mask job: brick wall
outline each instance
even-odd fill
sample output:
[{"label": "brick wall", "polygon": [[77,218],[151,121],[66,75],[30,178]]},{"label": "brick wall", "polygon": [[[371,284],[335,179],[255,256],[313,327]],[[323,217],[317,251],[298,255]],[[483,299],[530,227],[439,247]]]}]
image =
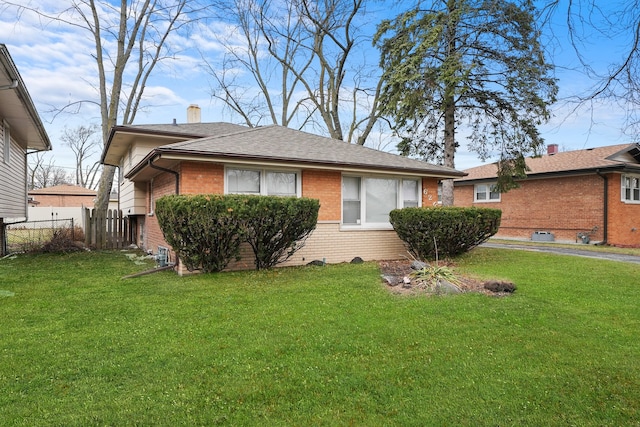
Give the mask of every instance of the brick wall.
[{"label": "brick wall", "polygon": [[224,194],[224,166],[220,164],[201,162],[182,162],[180,169],[180,194]]},{"label": "brick wall", "polygon": [[[340,230],[341,210],[341,171],[302,170],[302,196],[320,200],[319,224],[307,241],[305,246],[283,265],[302,265],[315,259],[324,260],[328,263],[350,262],[356,255],[366,260],[399,259],[408,255],[402,242],[393,230]],[[183,162],[180,167],[180,194],[222,194],[224,190],[224,165],[200,162]],[[144,219],[145,226],[144,248],[156,252],[158,246],[169,246],[164,240],[156,217],[147,215]],[[153,184],[153,201],[166,194],[175,194],[175,175],[164,173],[155,178]],[[424,178],[422,200],[424,206],[430,206],[437,202],[437,178]],[[253,256],[249,247],[245,245],[242,249],[242,260],[231,265],[229,269],[254,269]],[[151,201],[147,199],[147,212]],[[175,261],[174,253],[171,260]]]},{"label": "brick wall", "polygon": [[609,223],[607,241],[610,244],[619,246],[640,247],[640,204],[634,203],[626,203],[621,200],[621,174],[608,174],[608,197],[609,201],[608,212]]},{"label": "brick wall", "polygon": [[32,195],[35,201],[39,202],[38,207],[82,207],[93,208],[94,206],[95,195],[89,195],[85,196],[79,195],[49,195],[39,194],[37,195]]},{"label": "brick wall", "polygon": [[[144,223],[144,230],[143,245],[144,249],[153,251],[153,253],[157,253],[158,246],[170,247],[164,239],[155,214],[151,214],[145,216]],[[149,205],[153,199],[153,203],[159,198],[165,195],[175,194],[175,175],[168,173],[162,173],[154,178],[153,183],[148,185],[151,189],[153,197],[147,199],[147,213],[155,209],[155,205],[152,210]],[[175,260],[175,255],[172,254],[172,260]]]},{"label": "brick wall", "polygon": [[531,239],[532,232],[539,231],[553,232],[556,241],[566,241],[575,242],[577,233],[590,230],[595,226],[599,227],[597,233],[591,236],[592,241],[602,240],[604,223],[603,208],[603,179],[595,174],[591,175],[542,179],[529,179],[520,183],[520,188],[514,189],[501,195],[501,202],[473,203],[474,185],[457,185],[454,190],[454,202],[456,206],[472,206],[502,209],[501,226],[496,237]]},{"label": "brick wall", "polygon": [[438,206],[438,180],[435,178],[423,178],[422,183],[422,206],[425,207]]},{"label": "brick wall", "polygon": [[342,203],[341,198],[341,172],[337,171],[307,170],[302,170],[302,196],[320,200],[320,209],[318,215],[318,221],[341,221],[341,207]]},{"label": "brick wall", "polygon": [[[330,222],[320,222],[307,240],[304,247],[297,252],[288,260],[279,266],[288,266],[303,265],[314,260],[322,260],[331,264],[351,261],[355,257],[361,257],[364,261],[377,260],[388,260],[403,259],[409,256],[404,244],[398,237],[394,230],[354,230],[340,231],[340,223]],[[241,252],[241,260],[230,264],[228,269],[232,270],[239,269],[254,269],[253,254],[248,246],[244,245]]]}]

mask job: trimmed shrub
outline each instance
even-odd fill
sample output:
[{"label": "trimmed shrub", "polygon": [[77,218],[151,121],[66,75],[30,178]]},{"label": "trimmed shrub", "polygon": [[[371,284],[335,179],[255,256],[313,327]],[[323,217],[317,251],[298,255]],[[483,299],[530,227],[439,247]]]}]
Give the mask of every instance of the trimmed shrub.
[{"label": "trimmed shrub", "polygon": [[171,195],[159,198],[156,202],[155,212],[165,239],[168,242],[189,271],[200,269],[204,272],[222,271],[234,258],[239,260],[239,247],[245,237],[236,213],[240,202],[237,197],[217,195]]},{"label": "trimmed shrub", "polygon": [[470,250],[484,242],[498,231],[501,217],[501,211],[496,209],[469,207],[436,207],[432,208],[409,208],[397,209],[390,212],[390,221],[399,236],[405,243],[410,253],[418,259],[434,259],[438,256],[443,257],[454,257]]},{"label": "trimmed shrub", "polygon": [[204,272],[222,271],[233,259],[239,260],[240,246],[243,242],[247,242],[254,252],[256,269],[270,268],[286,260],[304,245],[307,236],[315,229],[319,207],[319,201],[311,199],[288,197],[237,195],[171,195],[157,199],[155,211],[165,239],[172,247],[189,271],[200,269]]},{"label": "trimmed shrub", "polygon": [[253,250],[255,266],[257,270],[273,267],[278,264],[287,260],[298,250],[303,247],[307,237],[316,228],[319,208],[319,201],[314,199],[290,197],[279,197],[249,196],[246,200],[246,208],[243,212],[243,229],[245,233],[245,238]]}]

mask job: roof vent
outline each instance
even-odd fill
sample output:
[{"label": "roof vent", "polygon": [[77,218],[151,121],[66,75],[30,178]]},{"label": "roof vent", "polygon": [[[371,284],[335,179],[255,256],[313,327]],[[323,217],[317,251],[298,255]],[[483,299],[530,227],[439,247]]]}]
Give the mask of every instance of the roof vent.
[{"label": "roof vent", "polygon": [[177,123],[176,118],[173,118],[173,120],[172,125],[177,126]]},{"label": "roof vent", "polygon": [[547,147],[547,154],[550,155],[554,155],[558,153],[559,151],[558,144],[549,144]]}]

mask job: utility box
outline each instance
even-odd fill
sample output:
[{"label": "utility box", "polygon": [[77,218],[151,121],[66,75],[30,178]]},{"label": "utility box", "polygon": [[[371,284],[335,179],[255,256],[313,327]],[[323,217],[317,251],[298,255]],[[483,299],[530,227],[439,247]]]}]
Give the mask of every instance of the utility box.
[{"label": "utility box", "polygon": [[166,267],[168,264],[168,248],[160,246],[158,246],[158,251],[156,257],[155,255],[156,262],[158,267]]},{"label": "utility box", "polygon": [[534,231],[536,232],[532,233],[531,239],[532,241],[545,242],[553,242],[555,239],[553,233],[546,231]]}]

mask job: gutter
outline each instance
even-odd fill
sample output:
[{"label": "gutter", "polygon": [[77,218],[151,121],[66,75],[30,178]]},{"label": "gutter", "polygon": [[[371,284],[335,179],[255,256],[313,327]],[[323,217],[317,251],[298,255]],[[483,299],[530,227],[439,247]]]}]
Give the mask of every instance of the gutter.
[{"label": "gutter", "polygon": [[161,167],[153,164],[153,159],[151,158],[147,160],[147,165],[152,168],[161,171],[169,173],[174,174],[175,178],[175,194],[179,196],[179,173],[173,170]]},{"label": "gutter", "polygon": [[[0,90],[16,90],[17,96],[21,99],[23,106],[29,115],[33,125],[36,129],[45,148],[37,151],[47,151],[52,149],[52,144],[30,96],[24,84],[16,66],[7,49],[5,44],[0,43],[0,65],[6,70],[7,76],[11,79],[11,83],[0,87]],[[27,151],[30,147],[28,141],[25,141]]]},{"label": "gutter", "polygon": [[608,177],[602,173],[600,169],[597,169],[595,173],[603,179],[603,194],[604,198],[603,205],[603,215],[604,219],[603,230],[603,240],[600,244],[607,244],[608,232]]}]

